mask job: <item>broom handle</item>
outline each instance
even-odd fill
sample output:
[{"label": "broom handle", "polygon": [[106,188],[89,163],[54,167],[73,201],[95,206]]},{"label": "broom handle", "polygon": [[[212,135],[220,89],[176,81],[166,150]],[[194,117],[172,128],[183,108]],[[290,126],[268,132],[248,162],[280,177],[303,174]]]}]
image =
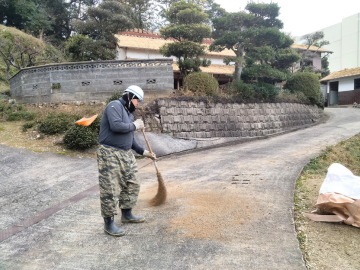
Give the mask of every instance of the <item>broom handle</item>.
[{"label": "broom handle", "polygon": [[[148,147],[151,154],[153,154],[152,150],[145,134],[144,128],[143,130],[142,128],[142,132],[144,136],[144,138],[146,142]],[[159,170],[158,170],[156,161],[154,161],[155,167],[158,175],[159,174],[160,174]]]}]

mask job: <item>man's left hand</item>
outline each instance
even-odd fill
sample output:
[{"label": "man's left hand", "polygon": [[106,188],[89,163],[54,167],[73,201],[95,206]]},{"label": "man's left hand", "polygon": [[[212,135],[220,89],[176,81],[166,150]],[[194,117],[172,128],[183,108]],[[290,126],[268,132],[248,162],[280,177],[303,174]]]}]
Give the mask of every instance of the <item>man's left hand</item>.
[{"label": "man's left hand", "polygon": [[151,154],[148,150],[144,150],[143,156],[146,157],[150,158],[155,161],[156,160],[156,156],[155,153],[153,153]]}]

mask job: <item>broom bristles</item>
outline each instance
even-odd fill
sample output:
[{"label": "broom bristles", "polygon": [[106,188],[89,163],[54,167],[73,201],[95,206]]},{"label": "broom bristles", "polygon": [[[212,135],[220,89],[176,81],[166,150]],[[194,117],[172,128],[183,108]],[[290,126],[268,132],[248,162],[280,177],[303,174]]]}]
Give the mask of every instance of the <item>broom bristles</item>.
[{"label": "broom bristles", "polygon": [[154,198],[149,201],[149,205],[154,206],[158,206],[164,203],[166,199],[167,195],[167,191],[161,173],[157,173],[158,181],[158,188],[157,193]]}]

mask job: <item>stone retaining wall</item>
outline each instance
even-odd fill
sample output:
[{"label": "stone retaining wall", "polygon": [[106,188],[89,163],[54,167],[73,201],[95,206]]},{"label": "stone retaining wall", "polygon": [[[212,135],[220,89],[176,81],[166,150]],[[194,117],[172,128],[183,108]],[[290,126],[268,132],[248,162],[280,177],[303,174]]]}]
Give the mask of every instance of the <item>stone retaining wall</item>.
[{"label": "stone retaining wall", "polygon": [[[261,103],[239,104],[224,104],[216,103],[207,104],[203,102],[197,102],[179,101],[168,99],[163,99],[157,101],[159,107],[162,132],[168,133],[174,137],[181,138],[200,138],[223,137],[252,137],[269,135],[282,132],[301,127],[317,122],[321,117],[324,111],[316,106],[294,103]],[[150,129],[156,130],[156,121],[149,119],[144,119]]]},{"label": "stone retaining wall", "polygon": [[[169,58],[162,59],[98,61],[55,64],[34,67],[22,69],[10,79],[10,90],[12,98],[27,103],[61,103],[99,101],[104,101],[112,95],[114,91],[121,91],[134,84],[139,86],[144,90],[147,95],[151,94],[158,95],[168,95],[173,92],[173,71],[172,64],[173,60]],[[54,84],[60,84],[60,89],[51,89]]]}]

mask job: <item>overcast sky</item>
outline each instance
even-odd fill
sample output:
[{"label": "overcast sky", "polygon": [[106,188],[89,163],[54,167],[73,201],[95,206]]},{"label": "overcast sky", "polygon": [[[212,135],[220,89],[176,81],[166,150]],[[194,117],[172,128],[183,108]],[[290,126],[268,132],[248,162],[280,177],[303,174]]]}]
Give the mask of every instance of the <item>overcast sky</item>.
[{"label": "overcast sky", "polygon": [[[277,3],[280,7],[280,14],[279,18],[284,22],[284,32],[291,33],[292,36],[301,36],[341,22],[343,18],[359,13],[360,13],[360,0],[342,0],[338,1],[320,0],[280,0],[276,1],[265,0],[261,1],[253,1],[256,2],[263,2],[268,3],[272,2]],[[229,12],[236,12],[244,9],[248,1],[246,0],[215,0],[218,4]]]}]

